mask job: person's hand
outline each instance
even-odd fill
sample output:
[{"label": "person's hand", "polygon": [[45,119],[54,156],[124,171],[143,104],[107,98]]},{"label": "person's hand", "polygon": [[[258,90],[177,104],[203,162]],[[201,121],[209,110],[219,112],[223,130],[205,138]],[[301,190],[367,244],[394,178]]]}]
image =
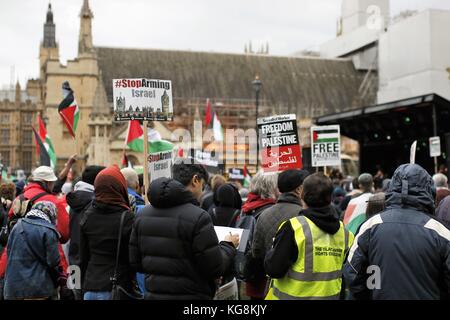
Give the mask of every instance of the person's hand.
[{"label": "person's hand", "polygon": [[225,236],[224,241],[231,242],[236,249],[239,245],[239,240],[240,242],[239,235],[237,234],[231,234],[231,231],[229,234]]},{"label": "person's hand", "polygon": [[66,166],[67,166],[71,167],[77,160],[77,154],[73,154],[68,160],[66,164]]}]

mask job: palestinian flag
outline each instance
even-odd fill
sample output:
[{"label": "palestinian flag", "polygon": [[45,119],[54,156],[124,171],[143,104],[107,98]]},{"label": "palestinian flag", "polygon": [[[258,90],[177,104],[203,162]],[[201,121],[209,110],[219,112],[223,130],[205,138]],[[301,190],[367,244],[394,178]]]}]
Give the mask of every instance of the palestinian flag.
[{"label": "palestinian flag", "polygon": [[149,154],[172,151],[174,146],[171,142],[164,140],[155,140],[149,142]]},{"label": "palestinian flag", "polygon": [[132,150],[138,152],[144,152],[143,136],[143,130],[139,122],[139,120],[130,120],[129,125],[128,132],[126,140],[126,145]]},{"label": "palestinian flag", "polygon": [[[144,132],[138,120],[130,120],[129,125],[128,132],[126,140],[126,145],[132,150],[136,152],[144,152]],[[156,129],[149,128],[148,133],[148,139],[149,153],[152,153],[152,149],[159,148],[154,146],[160,146],[163,142],[170,145],[173,150],[173,145],[169,142],[161,139],[160,133]],[[158,142],[155,144],[153,143]]]},{"label": "palestinian flag", "polygon": [[249,174],[247,169],[246,166],[247,165],[244,165],[243,172],[244,176],[243,187],[248,188],[250,186],[251,178],[250,174]]},{"label": "palestinian flag", "polygon": [[[49,135],[48,134],[44,123],[40,115],[38,115],[39,131],[39,136],[48,154],[49,154],[51,167],[54,168],[56,167],[57,158],[56,157],[56,153],[52,142]],[[40,155],[40,149],[37,148],[37,149]]]},{"label": "palestinian flag", "polygon": [[40,165],[43,166],[51,166],[51,162],[49,153],[47,151],[39,134],[34,127],[33,125],[32,127],[33,132],[35,137],[36,149],[40,151],[38,151],[38,155],[40,159]]},{"label": "palestinian flag", "polygon": [[74,97],[73,91],[70,87],[68,81],[64,82],[62,87],[63,89],[63,94],[64,98],[58,107],[58,111],[69,131],[73,138],[75,138],[75,134],[79,118],[79,108],[76,101]]},{"label": "palestinian flag", "polygon": [[210,100],[208,97],[207,102],[205,114],[205,127],[208,128],[209,128],[211,122],[213,118],[212,108],[211,105]]},{"label": "palestinian flag", "polygon": [[215,111],[212,107],[210,101],[210,99],[207,99],[207,103],[205,117],[205,123],[206,129],[212,129],[213,131],[214,136],[214,140],[219,141],[223,141],[223,129],[220,121]]},{"label": "palestinian flag", "polygon": [[125,152],[123,153],[122,162],[122,166],[123,168],[128,167],[132,167],[127,156]]},{"label": "palestinian flag", "polygon": [[362,224],[366,221],[367,217],[366,218],[367,204],[369,199],[373,194],[369,193],[365,193],[355,198],[350,201],[344,214],[344,218],[343,222],[347,229],[354,234],[356,234],[361,224]]},{"label": "palestinian flag", "polygon": [[328,130],[323,130],[313,131],[313,143],[323,143],[338,142],[339,140],[339,133],[338,129],[326,129]]}]

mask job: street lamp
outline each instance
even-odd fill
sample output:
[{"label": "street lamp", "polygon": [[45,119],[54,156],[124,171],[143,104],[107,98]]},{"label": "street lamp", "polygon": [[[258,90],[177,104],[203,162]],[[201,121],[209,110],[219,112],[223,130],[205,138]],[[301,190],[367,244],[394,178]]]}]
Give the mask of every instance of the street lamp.
[{"label": "street lamp", "polygon": [[259,94],[261,90],[262,84],[260,80],[258,75],[256,75],[254,80],[252,82],[253,88],[255,92],[255,96],[256,114],[256,124],[257,144],[257,158],[256,171],[258,171],[259,159],[259,141],[258,126],[257,122],[259,111]]}]

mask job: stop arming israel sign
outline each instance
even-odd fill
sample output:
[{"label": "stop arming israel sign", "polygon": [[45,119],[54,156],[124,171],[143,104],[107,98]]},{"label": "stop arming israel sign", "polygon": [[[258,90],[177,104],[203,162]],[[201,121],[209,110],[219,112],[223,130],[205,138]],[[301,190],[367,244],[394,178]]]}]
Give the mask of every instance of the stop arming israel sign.
[{"label": "stop arming israel sign", "polygon": [[311,129],[311,139],[312,165],[313,167],[332,166],[341,166],[340,147],[340,129],[339,125],[331,125],[327,126],[313,127]]},{"label": "stop arming israel sign", "polygon": [[296,119],[296,114],[289,114],[262,118],[258,118],[258,124],[259,140],[262,162],[262,167],[264,172],[277,172],[292,169],[298,169],[302,168],[302,164],[301,151],[299,143]]}]

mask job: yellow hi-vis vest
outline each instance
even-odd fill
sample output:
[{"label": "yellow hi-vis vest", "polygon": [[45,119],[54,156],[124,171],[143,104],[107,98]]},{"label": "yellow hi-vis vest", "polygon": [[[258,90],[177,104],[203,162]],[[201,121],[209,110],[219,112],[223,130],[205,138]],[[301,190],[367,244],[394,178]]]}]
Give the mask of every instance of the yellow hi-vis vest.
[{"label": "yellow hi-vis vest", "polygon": [[298,249],[298,258],[283,278],[271,280],[271,286],[265,300],[305,300],[338,299],[341,291],[342,279],[342,269],[347,251],[351,247],[354,238],[353,234],[347,231],[341,221],[339,231],[333,235],[326,233],[319,228],[309,219],[302,215],[293,218],[289,220],[294,231],[296,241]]}]

